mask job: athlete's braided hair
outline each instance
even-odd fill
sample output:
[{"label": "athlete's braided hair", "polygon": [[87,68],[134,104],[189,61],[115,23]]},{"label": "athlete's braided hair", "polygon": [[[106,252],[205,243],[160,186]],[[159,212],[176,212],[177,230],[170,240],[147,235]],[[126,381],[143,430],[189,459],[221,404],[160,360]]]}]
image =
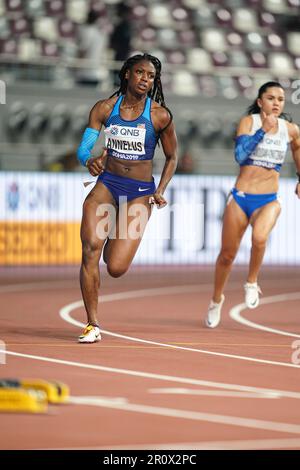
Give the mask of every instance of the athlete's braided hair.
[{"label": "athlete's braided hair", "polygon": [[131,70],[134,65],[144,60],[151,62],[154,66],[156,71],[153,88],[148,92],[148,96],[155,101],[160,104],[164,107],[166,107],[162,88],[161,77],[161,64],[160,60],[156,57],[146,53],[142,54],[138,54],[131,57],[124,63],[119,73],[120,83],[120,87],[112,96],[123,94],[126,94],[128,82],[125,76],[127,70]]}]

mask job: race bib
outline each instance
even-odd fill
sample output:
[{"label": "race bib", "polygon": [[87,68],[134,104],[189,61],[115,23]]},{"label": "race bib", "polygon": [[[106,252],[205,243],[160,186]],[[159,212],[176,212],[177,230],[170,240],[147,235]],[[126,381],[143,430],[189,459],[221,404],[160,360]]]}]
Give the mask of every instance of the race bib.
[{"label": "race bib", "polygon": [[114,125],[110,125],[109,127],[104,130],[105,136],[105,144],[106,148],[115,151],[120,155],[119,158],[122,158],[123,153],[125,159],[127,155],[137,156],[137,157],[145,154],[145,145],[146,129],[143,127],[130,127]]}]

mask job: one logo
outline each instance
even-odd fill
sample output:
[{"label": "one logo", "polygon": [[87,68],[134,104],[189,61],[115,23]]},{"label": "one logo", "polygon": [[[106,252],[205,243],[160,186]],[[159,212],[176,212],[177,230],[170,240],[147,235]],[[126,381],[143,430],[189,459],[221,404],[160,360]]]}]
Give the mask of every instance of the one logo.
[{"label": "one logo", "polygon": [[145,129],[145,124],[144,123],[143,124],[139,124],[138,123],[137,128],[139,128]]},{"label": "one logo", "polygon": [[112,126],[110,129],[110,133],[113,135],[118,135],[119,131],[117,126]]},{"label": "one logo", "polygon": [[140,192],[149,190],[151,188],[140,188],[139,186],[138,191]]},{"label": "one logo", "polygon": [[9,186],[7,194],[7,202],[8,208],[14,211],[18,209],[20,198],[19,186],[18,185],[16,182],[14,182]]},{"label": "one logo", "polygon": [[236,193],[238,195],[236,196],[245,197],[245,193],[243,191],[239,191]]}]

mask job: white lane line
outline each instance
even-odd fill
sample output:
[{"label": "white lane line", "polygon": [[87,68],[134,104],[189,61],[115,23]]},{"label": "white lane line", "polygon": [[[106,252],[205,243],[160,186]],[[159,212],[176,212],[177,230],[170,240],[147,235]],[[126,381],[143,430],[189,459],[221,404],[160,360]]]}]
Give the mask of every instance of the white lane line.
[{"label": "white lane line", "polygon": [[246,398],[273,399],[277,399],[281,397],[281,394],[269,393],[258,393],[227,391],[205,390],[194,389],[182,388],[151,388],[153,389],[148,389],[148,393],[153,394],[160,394],[183,395],[210,396],[217,397],[215,396],[226,398],[226,397],[233,398]]},{"label": "white lane line", "polygon": [[[248,356],[244,356],[199,349],[152,341],[111,332],[107,330],[101,329],[101,333],[111,336],[131,341],[136,342],[174,349],[209,355],[241,360],[251,362],[280,366],[299,369],[300,365],[291,363],[274,361],[255,358]],[[176,286],[170,287],[155,288],[123,292],[107,295],[103,295],[98,299],[101,303],[141,297],[173,294],[180,294],[184,292],[192,292],[195,286]],[[83,328],[85,324],[72,318],[71,313],[75,310],[84,306],[83,301],[79,300],[63,307],[59,312],[62,319],[71,324],[78,327]]]},{"label": "white lane line", "polygon": [[122,405],[128,403],[128,399],[124,397],[114,397],[92,396],[70,396],[67,401],[67,404],[85,405],[98,406],[108,406],[111,404],[115,404]]},{"label": "white lane line", "polygon": [[199,386],[212,387],[228,390],[233,390],[247,392],[272,394],[279,395],[282,397],[296,399],[300,399],[300,392],[294,392],[282,390],[271,389],[234,384],[230,384],[203,380],[183,377],[172,376],[146,372],[142,371],[138,371],[116,368],[109,367],[78,362],[40,356],[10,351],[6,351],[6,354],[18,357],[59,364],[94,370],[131,376],[150,379],[180,383]]},{"label": "white lane line", "polygon": [[[187,443],[188,442],[180,443],[170,443],[158,444],[154,443],[125,445],[119,445],[109,446],[109,450],[128,450],[132,449],[139,450],[161,450],[159,449],[168,450],[177,450],[175,449],[184,450],[253,450],[295,448],[293,449],[300,448],[300,438],[284,438],[282,439],[271,439],[249,440],[236,440],[214,441]],[[99,447],[96,446],[92,447],[80,447],[58,448],[56,449],[65,450],[107,450],[107,447]]]},{"label": "white lane line", "polygon": [[[241,312],[247,309],[246,304],[242,303],[237,305],[230,310],[229,314],[231,318],[237,322],[249,327],[264,331],[281,335],[286,336],[300,338],[300,334],[295,333],[282,330],[276,329],[259,324],[249,320],[241,316]],[[261,305],[273,304],[273,303],[289,301],[296,300],[300,300],[300,293],[298,292],[296,293],[290,293],[267,297],[260,300]]]},{"label": "white lane line", "polygon": [[234,416],[200,412],[170,408],[122,402],[118,399],[114,401],[113,399],[106,399],[100,396],[97,401],[96,397],[88,398],[90,397],[70,397],[69,403],[79,405],[93,406],[137,413],[154,415],[166,417],[208,422],[216,424],[228,425],[247,428],[267,430],[275,432],[295,434],[300,434],[300,425],[287,423],[245,418]]}]

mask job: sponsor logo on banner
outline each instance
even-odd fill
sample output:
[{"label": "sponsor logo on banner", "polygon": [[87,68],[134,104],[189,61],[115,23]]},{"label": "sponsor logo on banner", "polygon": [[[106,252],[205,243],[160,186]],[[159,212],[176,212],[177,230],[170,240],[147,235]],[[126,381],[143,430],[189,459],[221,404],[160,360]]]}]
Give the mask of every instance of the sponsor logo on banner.
[{"label": "sponsor logo on banner", "polygon": [[58,210],[60,201],[60,192],[59,187],[56,183],[45,186],[40,183],[29,182],[31,183],[12,181],[6,185],[6,203],[8,211],[16,212],[20,210],[33,212],[46,210],[54,211]]},{"label": "sponsor logo on banner", "polygon": [[17,210],[19,206],[20,196],[19,186],[16,182],[12,182],[8,187],[7,192],[7,206],[11,211],[15,211]]}]

